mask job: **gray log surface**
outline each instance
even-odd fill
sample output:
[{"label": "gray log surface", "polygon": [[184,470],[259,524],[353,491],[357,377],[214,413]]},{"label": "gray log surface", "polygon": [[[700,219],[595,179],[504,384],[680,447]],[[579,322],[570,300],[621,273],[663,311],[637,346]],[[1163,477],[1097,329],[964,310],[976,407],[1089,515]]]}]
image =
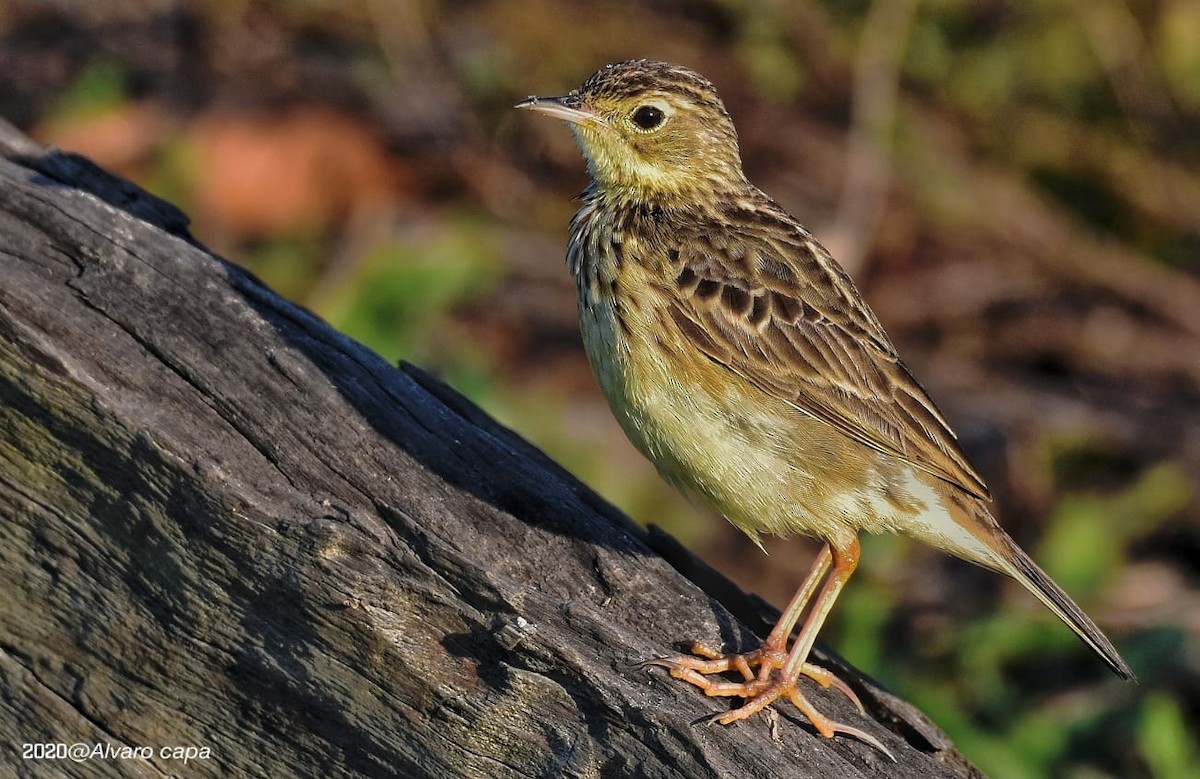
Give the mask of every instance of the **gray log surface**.
[{"label": "gray log surface", "polygon": [[[858,689],[876,722],[861,717],[839,694],[813,689],[810,697],[833,716],[870,730],[896,754],[897,764],[851,738],[823,739],[789,706],[726,728],[702,723],[729,703],[635,664],[699,638],[733,649],[755,647],[772,615],[763,604],[735,590],[660,533],[644,532],[530,445],[418,368],[391,365],[192,241],[180,211],[74,155],[43,148],[0,121],[0,737],[0,765],[7,776],[772,777],[958,777],[979,775],[918,712],[824,654]],[[28,759],[25,744],[57,743],[152,749],[151,758]],[[209,755],[185,762],[160,752],[170,746],[209,748]]]}]

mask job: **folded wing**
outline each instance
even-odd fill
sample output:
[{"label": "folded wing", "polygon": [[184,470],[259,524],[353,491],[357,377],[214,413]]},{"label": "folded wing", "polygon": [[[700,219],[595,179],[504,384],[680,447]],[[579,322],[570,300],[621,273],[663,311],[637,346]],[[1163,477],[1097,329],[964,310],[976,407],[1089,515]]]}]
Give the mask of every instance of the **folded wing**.
[{"label": "folded wing", "polygon": [[887,335],[850,280],[823,248],[779,210],[780,220],[756,219],[745,227],[735,213],[723,230],[684,234],[673,252],[676,294],[671,296],[670,320],[705,355],[758,388],[831,425],[861,444],[903,459],[979,497],[989,498],[987,487],[962,452],[949,425],[898,356]]}]

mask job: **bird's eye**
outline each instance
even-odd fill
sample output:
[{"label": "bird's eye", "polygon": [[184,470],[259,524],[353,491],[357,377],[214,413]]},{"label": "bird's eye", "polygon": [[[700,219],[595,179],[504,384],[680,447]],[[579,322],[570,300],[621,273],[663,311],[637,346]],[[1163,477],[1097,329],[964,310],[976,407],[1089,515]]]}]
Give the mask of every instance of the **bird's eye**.
[{"label": "bird's eye", "polygon": [[652,105],[643,105],[633,113],[631,118],[635,125],[646,131],[650,131],[655,129],[662,125],[666,117],[664,111],[657,107]]}]

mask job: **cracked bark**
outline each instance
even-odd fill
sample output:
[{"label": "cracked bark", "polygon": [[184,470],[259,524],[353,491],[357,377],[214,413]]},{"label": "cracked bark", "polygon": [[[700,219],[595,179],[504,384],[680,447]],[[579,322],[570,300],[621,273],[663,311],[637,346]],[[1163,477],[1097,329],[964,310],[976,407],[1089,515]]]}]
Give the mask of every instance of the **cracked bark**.
[{"label": "cracked bark", "polygon": [[[813,690],[812,698],[836,717],[869,728],[898,756],[896,764],[851,739],[822,740],[790,708],[727,728],[695,724],[727,705],[635,664],[700,636],[731,649],[754,647],[774,616],[764,604],[737,591],[665,536],[638,528],[534,448],[417,367],[390,365],[193,242],[181,212],[73,155],[43,149],[0,123],[0,581],[0,764],[23,776],[324,776],[961,777],[975,772],[919,713],[826,655],[861,694],[876,722],[865,721],[838,695]],[[48,743],[151,747],[151,759],[23,760],[22,743]],[[184,764],[159,753],[168,746],[208,747],[211,756]]]}]

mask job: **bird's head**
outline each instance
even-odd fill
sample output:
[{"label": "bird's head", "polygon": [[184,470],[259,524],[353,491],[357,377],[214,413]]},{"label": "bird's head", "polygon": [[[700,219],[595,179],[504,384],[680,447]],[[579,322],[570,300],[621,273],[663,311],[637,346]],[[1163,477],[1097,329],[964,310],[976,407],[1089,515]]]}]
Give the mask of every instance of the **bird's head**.
[{"label": "bird's head", "polygon": [[638,59],[607,66],[588,78],[579,88],[562,97],[530,97],[516,106],[568,121],[585,158],[593,181],[608,196],[628,201],[666,203],[676,199],[685,199],[699,192],[719,192],[744,182],[735,128],[712,84],[695,72],[680,66]]}]

